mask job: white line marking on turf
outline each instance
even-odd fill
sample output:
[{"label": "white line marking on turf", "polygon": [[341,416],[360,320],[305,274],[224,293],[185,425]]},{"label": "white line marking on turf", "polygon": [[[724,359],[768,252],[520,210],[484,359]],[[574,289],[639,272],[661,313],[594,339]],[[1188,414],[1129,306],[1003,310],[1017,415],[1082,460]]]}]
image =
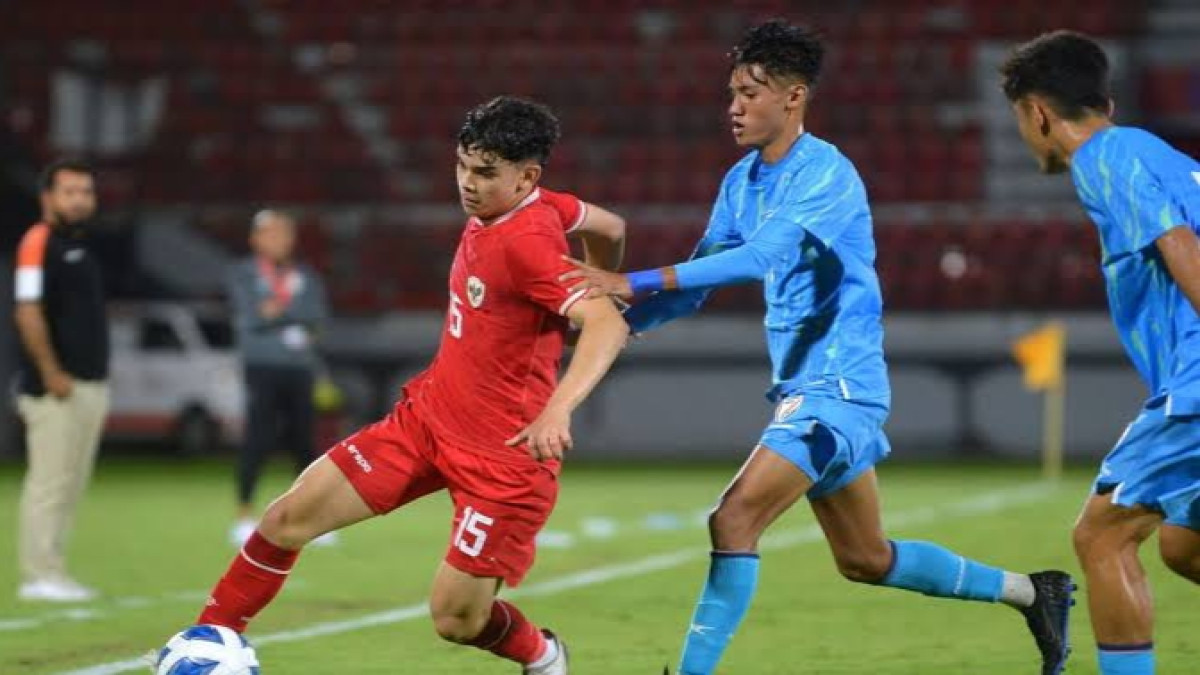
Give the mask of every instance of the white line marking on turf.
[{"label": "white line marking on turf", "polygon": [[[182,602],[191,603],[202,603],[208,598],[208,591],[186,590],[165,593],[157,596],[132,596],[98,600],[95,605],[89,605],[48,612],[28,617],[0,617],[0,633],[34,629],[58,623],[92,621],[108,617],[119,610],[139,610],[163,604]],[[307,585],[304,580],[296,579],[289,583],[288,588],[302,588]]]},{"label": "white line marking on turf", "polygon": [[140,609],[171,602],[201,602],[207,597],[207,593],[199,591],[179,591],[152,597],[119,597],[93,605],[89,605],[43,613],[35,616],[15,618],[0,618],[0,633],[34,629],[53,623],[91,621],[109,616],[115,610],[125,610]]},{"label": "white line marking on turf", "polygon": [[[614,564],[581,571],[509,591],[504,596],[511,598],[544,596],[596,585],[618,579],[635,577],[673,568],[709,557],[709,548],[696,547],[648,557],[626,563]],[[1051,495],[1057,488],[1052,484],[1036,483],[1029,485],[989,492],[939,508],[923,507],[900,512],[883,518],[889,528],[911,527],[953,518],[997,512],[1016,505],[1038,501]],[[417,604],[340,621],[319,623],[308,627],[258,636],[252,642],[257,645],[292,642],[417,619],[428,615],[427,602]],[[816,524],[797,530],[786,531],[765,537],[760,545],[760,551],[778,550],[823,541],[823,533]],[[145,669],[148,664],[144,656],[63,672],[58,675],[112,675]]]}]

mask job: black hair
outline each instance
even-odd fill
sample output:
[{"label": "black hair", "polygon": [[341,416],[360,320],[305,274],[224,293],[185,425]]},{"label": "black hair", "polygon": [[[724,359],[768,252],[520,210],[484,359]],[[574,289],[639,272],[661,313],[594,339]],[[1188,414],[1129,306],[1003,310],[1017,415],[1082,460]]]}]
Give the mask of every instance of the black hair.
[{"label": "black hair", "polygon": [[39,187],[42,192],[51,191],[54,187],[57,176],[60,172],[67,172],[85,174],[94,178],[96,173],[91,166],[83,160],[72,158],[57,159],[45,167],[39,176]]},{"label": "black hair", "polygon": [[751,28],[729,54],[734,69],[745,66],[761,66],[766,75],[778,78],[799,78],[809,85],[815,85],[821,69],[825,48],[816,32],[807,28],[790,24],[784,19],[776,18]]},{"label": "black hair", "polygon": [[1046,97],[1052,108],[1062,117],[1072,120],[1082,119],[1089,110],[1107,115],[1111,98],[1109,79],[1109,60],[1100,45],[1085,35],[1073,31],[1060,30],[1044,34],[1015,48],[1000,68],[1003,90],[1010,101],[1015,102],[1030,94],[1036,94]]},{"label": "black hair", "polygon": [[512,96],[500,96],[470,110],[458,135],[459,146],[464,149],[493,154],[505,160],[512,162],[535,160],[541,165],[545,165],[560,134],[558,119],[548,107],[532,101]]}]

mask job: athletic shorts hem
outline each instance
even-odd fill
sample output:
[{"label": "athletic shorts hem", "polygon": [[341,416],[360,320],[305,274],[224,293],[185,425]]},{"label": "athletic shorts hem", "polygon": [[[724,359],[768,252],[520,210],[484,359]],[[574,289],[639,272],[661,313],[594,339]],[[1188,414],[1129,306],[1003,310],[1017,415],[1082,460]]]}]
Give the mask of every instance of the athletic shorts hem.
[{"label": "athletic shorts hem", "polygon": [[358,466],[352,466],[342,464],[354,462],[346,454],[330,451],[325,453],[346,479],[356,493],[376,516],[385,515],[391,511],[383,506],[367,492],[365,485],[361,485],[354,477],[362,473]]}]

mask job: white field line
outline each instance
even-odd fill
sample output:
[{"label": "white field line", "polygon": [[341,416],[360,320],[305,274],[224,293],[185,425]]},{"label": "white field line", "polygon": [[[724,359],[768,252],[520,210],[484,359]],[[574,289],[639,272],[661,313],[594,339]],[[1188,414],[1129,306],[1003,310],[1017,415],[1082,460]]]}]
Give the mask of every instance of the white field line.
[{"label": "white field line", "polygon": [[[181,603],[202,604],[208,596],[208,590],[186,590],[169,592],[154,596],[135,596],[103,598],[93,604],[88,604],[47,612],[34,616],[0,618],[0,633],[37,629],[55,624],[76,623],[106,619],[119,612],[129,610],[139,610],[166,604]],[[289,583],[289,588],[299,588],[304,586],[306,582],[300,578]]]},{"label": "white field line", "polygon": [[[681,566],[708,557],[708,547],[696,547],[648,557],[625,563],[612,564],[581,571],[509,591],[505,595],[509,598],[546,596],[592,586],[619,579],[636,577]],[[923,507],[899,512],[884,517],[888,528],[912,527],[949,519],[1000,512],[1009,507],[1042,500],[1054,493],[1057,487],[1046,483],[1036,483],[987,492],[976,497],[937,507]],[[319,623],[307,627],[258,636],[252,640],[257,645],[291,642],[354,631],[376,626],[403,622],[428,616],[427,602],[416,604],[345,620]],[[823,534],[816,524],[801,529],[784,531],[764,538],[760,545],[762,551],[778,550],[823,541]],[[144,656],[62,672],[58,675],[112,675],[146,669],[148,664]]]},{"label": "white field line", "polygon": [[82,605],[75,607],[47,612],[34,616],[14,618],[0,618],[0,633],[34,629],[57,623],[92,621],[108,617],[118,611],[141,609],[169,603],[182,602],[196,603],[205,601],[208,591],[194,590],[173,592],[151,597],[141,596],[120,597],[102,601],[97,604]]}]

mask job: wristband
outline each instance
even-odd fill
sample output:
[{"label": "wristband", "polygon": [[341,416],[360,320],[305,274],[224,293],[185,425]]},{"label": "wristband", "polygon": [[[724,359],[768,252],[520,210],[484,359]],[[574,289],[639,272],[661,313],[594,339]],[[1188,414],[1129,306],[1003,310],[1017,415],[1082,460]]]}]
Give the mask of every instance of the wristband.
[{"label": "wristband", "polygon": [[654,269],[652,270],[638,271],[627,274],[631,289],[635,295],[663,290],[664,284],[664,275],[662,269]]}]

